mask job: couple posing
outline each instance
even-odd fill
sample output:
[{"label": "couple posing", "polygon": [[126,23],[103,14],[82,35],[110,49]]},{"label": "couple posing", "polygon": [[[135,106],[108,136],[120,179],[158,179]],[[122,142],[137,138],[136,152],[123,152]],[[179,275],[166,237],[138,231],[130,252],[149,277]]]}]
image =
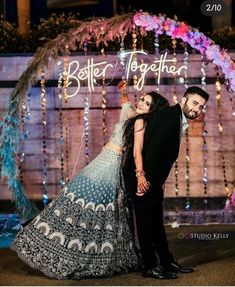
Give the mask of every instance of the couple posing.
[{"label": "couple posing", "polygon": [[196,119],[201,112],[209,96],[206,92],[197,87],[191,87],[187,89],[180,103],[170,107],[166,99],[154,91],[142,96],[136,108],[127,100],[126,84],[123,80],[119,85],[121,96],[122,108],[119,120],[109,141],[98,156],[77,175],[68,184],[54,200],[34,219],[19,231],[11,247],[24,262],[52,278],[63,279],[72,279],[111,276],[119,272],[125,272],[136,270],[138,263],[133,237],[131,216],[132,212],[128,207],[130,202],[134,209],[144,277],[152,277],[158,279],[172,279],[177,277],[176,273],[191,273],[192,269],[183,267],[177,263],[168,248],[168,244],[163,223],[163,211],[162,207],[163,193],[163,187],[172,166],[178,155],[181,135],[187,126],[187,119]]}]

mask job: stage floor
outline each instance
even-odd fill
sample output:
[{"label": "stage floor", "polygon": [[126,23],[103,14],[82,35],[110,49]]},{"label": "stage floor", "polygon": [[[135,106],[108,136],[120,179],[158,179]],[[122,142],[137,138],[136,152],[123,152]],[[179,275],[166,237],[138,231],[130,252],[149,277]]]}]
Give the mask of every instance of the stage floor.
[{"label": "stage floor", "polygon": [[235,225],[231,224],[229,225],[186,225],[176,228],[166,227],[171,250],[179,262],[186,266],[191,266],[195,269],[194,273],[186,275],[180,275],[176,280],[157,280],[149,278],[143,278],[139,272],[121,275],[117,275],[111,278],[101,279],[69,280],[60,281],[48,278],[40,272],[32,269],[20,260],[15,253],[7,248],[0,249],[0,285],[13,286],[59,286],[141,286],[145,285],[152,286],[196,286],[235,286]]}]

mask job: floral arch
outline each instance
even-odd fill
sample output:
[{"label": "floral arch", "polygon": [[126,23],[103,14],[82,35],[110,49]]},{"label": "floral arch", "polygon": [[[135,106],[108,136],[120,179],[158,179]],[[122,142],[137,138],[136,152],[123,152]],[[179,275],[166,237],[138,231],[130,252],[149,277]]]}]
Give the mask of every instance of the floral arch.
[{"label": "floral arch", "polygon": [[100,44],[107,46],[109,42],[117,39],[121,41],[136,28],[143,37],[149,31],[153,31],[158,35],[165,34],[171,38],[180,39],[198,51],[204,56],[206,60],[215,64],[220,69],[224,76],[227,89],[231,93],[235,92],[235,64],[225,50],[223,50],[210,39],[196,29],[176,20],[168,18],[164,15],[151,15],[147,13],[138,12],[134,14],[126,14],[107,19],[94,19],[90,21],[80,23],[78,27],[71,30],[67,33],[60,34],[58,37],[48,43],[37,51],[26,69],[20,77],[17,85],[11,94],[8,106],[1,127],[0,148],[1,168],[1,176],[8,178],[8,185],[12,192],[12,198],[15,204],[16,208],[23,220],[30,219],[38,213],[37,209],[26,196],[23,186],[19,179],[19,171],[17,157],[19,146],[21,123],[20,112],[21,114],[21,106],[31,86],[35,84],[38,78],[41,69],[45,69],[54,63],[60,56],[72,51],[76,50],[78,46],[83,47],[84,43],[94,42],[97,46]]}]

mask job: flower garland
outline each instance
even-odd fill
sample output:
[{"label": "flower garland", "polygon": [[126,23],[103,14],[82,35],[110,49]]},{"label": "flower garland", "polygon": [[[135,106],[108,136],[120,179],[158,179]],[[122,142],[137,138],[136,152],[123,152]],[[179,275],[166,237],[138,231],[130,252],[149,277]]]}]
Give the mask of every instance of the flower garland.
[{"label": "flower garland", "polygon": [[223,73],[225,78],[228,82],[228,90],[235,92],[235,64],[225,50],[220,49],[219,45],[217,45],[209,38],[197,29],[187,25],[183,22],[168,18],[164,15],[157,16],[146,13],[141,12],[137,12],[133,17],[134,25],[141,27],[142,33],[146,31],[154,31],[159,34],[165,34],[171,37],[177,38],[182,40],[187,43],[193,48],[197,50],[206,57],[207,60],[215,64],[220,68]]}]

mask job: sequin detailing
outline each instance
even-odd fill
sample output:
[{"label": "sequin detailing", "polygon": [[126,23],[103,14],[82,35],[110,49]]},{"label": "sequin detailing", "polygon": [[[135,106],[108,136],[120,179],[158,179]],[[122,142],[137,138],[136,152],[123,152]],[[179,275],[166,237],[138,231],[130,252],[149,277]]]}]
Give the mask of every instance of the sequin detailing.
[{"label": "sequin detailing", "polygon": [[40,270],[50,277],[58,279],[112,276],[115,273],[129,270],[135,268],[137,261],[136,255],[132,243],[132,235],[129,228],[127,208],[123,199],[124,193],[120,185],[120,169],[121,155],[107,149],[103,148],[102,152],[72,180],[50,204],[32,221],[27,226],[20,230],[15,239],[11,248],[17,252],[19,257],[33,268]]}]

